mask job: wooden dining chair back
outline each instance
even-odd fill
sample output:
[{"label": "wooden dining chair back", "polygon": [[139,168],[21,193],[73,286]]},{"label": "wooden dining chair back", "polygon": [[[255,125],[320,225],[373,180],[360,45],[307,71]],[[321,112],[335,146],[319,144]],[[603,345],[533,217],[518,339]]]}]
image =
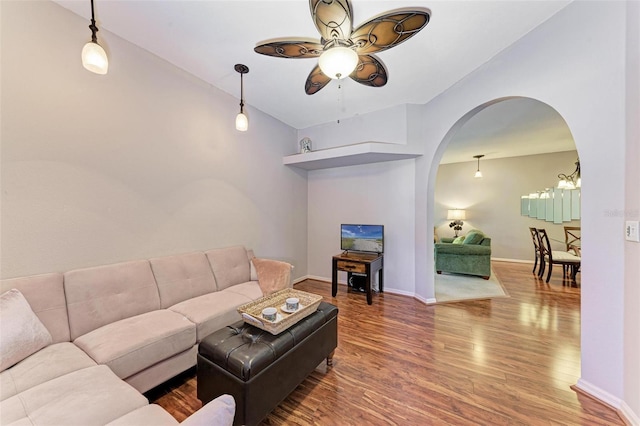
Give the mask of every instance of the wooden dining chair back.
[{"label": "wooden dining chair back", "polygon": [[553,265],[558,264],[563,266],[563,278],[567,276],[567,271],[570,271],[570,275],[573,282],[575,283],[576,275],[580,267],[581,258],[566,251],[556,251],[551,249],[549,238],[545,229],[543,228],[537,228],[541,253],[542,267],[538,274],[542,278],[545,267],[548,263],[548,270],[546,280],[547,284],[550,280]]},{"label": "wooden dining chair back", "polygon": [[565,242],[567,252],[576,254],[576,255],[580,256],[581,229],[581,227],[577,226],[564,226]]},{"label": "wooden dining chair back", "polygon": [[540,259],[540,268],[542,268],[543,258],[541,254],[539,239],[538,232],[535,227],[529,227],[534,247],[534,265],[532,273],[536,273],[536,269],[538,266],[538,262]]}]

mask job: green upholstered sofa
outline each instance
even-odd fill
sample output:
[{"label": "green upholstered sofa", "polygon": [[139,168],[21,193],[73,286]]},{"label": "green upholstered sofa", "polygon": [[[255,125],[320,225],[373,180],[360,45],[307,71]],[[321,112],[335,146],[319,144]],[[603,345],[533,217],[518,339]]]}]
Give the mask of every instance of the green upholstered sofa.
[{"label": "green upholstered sofa", "polygon": [[440,243],[436,243],[434,249],[435,265],[435,269],[438,274],[444,272],[465,274],[481,276],[485,279],[489,278],[491,274],[491,239],[479,230],[474,229],[469,231],[465,237],[465,241],[460,244],[453,244],[453,238],[442,238]]}]

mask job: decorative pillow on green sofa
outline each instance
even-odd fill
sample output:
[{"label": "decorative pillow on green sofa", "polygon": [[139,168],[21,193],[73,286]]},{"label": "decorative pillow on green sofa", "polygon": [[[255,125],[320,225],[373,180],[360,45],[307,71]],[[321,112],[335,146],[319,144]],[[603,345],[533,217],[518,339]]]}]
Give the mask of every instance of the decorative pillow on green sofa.
[{"label": "decorative pillow on green sofa", "polygon": [[465,236],[459,236],[454,239],[452,243],[455,244],[463,244],[465,240]]},{"label": "decorative pillow on green sofa", "polygon": [[463,244],[468,244],[477,245],[481,243],[481,242],[484,238],[484,234],[483,234],[479,232],[469,232],[466,236],[463,242]]}]

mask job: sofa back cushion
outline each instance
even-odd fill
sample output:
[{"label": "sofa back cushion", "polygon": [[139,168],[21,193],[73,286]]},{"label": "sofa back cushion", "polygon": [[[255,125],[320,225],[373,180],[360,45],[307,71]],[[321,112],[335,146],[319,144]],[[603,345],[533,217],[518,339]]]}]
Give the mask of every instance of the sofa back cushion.
[{"label": "sofa back cushion", "polygon": [[155,310],[160,308],[160,300],[158,290],[149,262],[145,260],[140,260],[70,271],[64,274],[64,285],[67,301],[70,331],[72,340],[100,327],[119,320]]},{"label": "sofa back cushion", "polygon": [[159,291],[161,307],[167,308],[188,299],[216,291],[216,282],[208,260],[203,252],[196,252],[187,254],[154,258],[150,259],[151,266]]},{"label": "sofa back cushion", "polygon": [[0,280],[0,294],[14,288],[20,291],[27,300],[33,311],[52,336],[52,343],[69,342],[70,338],[69,324],[63,284],[63,275],[59,273],[51,273],[46,274],[10,279]]},{"label": "sofa back cushion", "polygon": [[244,283],[250,281],[251,273],[249,258],[245,247],[241,246],[235,246],[233,247],[210,250],[205,253],[210,263],[217,285],[219,291],[234,285]]}]

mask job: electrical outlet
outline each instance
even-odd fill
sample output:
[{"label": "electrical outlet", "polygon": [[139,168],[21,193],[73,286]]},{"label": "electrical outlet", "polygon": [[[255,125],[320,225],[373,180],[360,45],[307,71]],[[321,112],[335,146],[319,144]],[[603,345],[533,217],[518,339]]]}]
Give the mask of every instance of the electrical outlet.
[{"label": "electrical outlet", "polygon": [[626,221],[625,230],[625,238],[629,241],[640,242],[639,221]]}]

